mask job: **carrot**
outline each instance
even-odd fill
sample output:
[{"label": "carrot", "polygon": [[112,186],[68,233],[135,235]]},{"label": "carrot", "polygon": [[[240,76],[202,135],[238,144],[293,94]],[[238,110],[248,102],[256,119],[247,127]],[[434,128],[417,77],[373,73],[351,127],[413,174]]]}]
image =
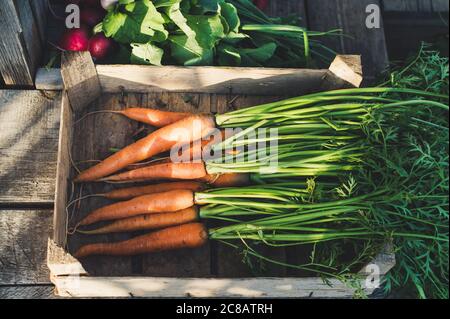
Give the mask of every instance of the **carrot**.
[{"label": "carrot", "polygon": [[187,144],[200,139],[211,134],[215,128],[215,122],[213,116],[203,115],[194,115],[160,129],[150,134],[146,137],[128,146],[104,160],[100,163],[82,172],[75,180],[75,182],[87,182],[96,180],[114,173],[126,167],[131,164],[139,162],[149,158],[155,155],[169,150],[175,145],[179,143],[183,144]]},{"label": "carrot", "polygon": [[189,190],[175,190],[167,192],[145,195],[127,201],[105,206],[93,211],[80,222],[79,225],[89,225],[101,221],[125,218],[138,215],[154,213],[174,212],[194,206],[194,193]]},{"label": "carrot", "polygon": [[150,214],[142,215],[118,220],[106,226],[90,231],[79,231],[80,233],[90,235],[108,234],[111,233],[128,232],[144,230],[158,229],[173,226],[189,223],[198,220],[198,209],[196,206],[172,213]]},{"label": "carrot", "polygon": [[128,108],[124,110],[103,110],[91,112],[86,114],[81,118],[75,122],[75,124],[79,123],[87,117],[93,115],[101,113],[106,113],[119,114],[129,118],[136,121],[154,126],[160,128],[172,124],[185,118],[190,116],[192,114],[188,113],[174,112],[161,111],[153,109],[141,108]]},{"label": "carrot", "polygon": [[190,113],[170,112],[144,108],[127,108],[119,113],[133,120],[154,126],[160,128],[172,124],[190,116]]},{"label": "carrot", "polygon": [[209,174],[199,180],[206,183],[207,183],[215,187],[220,188],[225,187],[244,186],[250,183],[250,178],[248,174],[238,173],[227,173],[225,174],[211,175]]},{"label": "carrot", "polygon": [[178,182],[164,183],[144,186],[127,188],[114,190],[110,192],[103,194],[103,196],[109,199],[120,200],[125,200],[144,195],[165,192],[173,190],[190,190],[194,192],[202,190],[206,187],[200,182],[196,181],[188,181],[184,182]]},{"label": "carrot", "polygon": [[81,247],[74,255],[77,258],[84,258],[93,255],[102,255],[125,256],[136,255],[176,249],[189,248],[195,248],[200,247],[206,243],[208,237],[206,229],[201,223],[192,223],[168,228],[133,238],[133,239],[115,243],[103,243],[89,244]]},{"label": "carrot", "polygon": [[170,179],[188,180],[201,179],[207,175],[204,163],[163,163],[125,172],[107,177],[100,181],[111,181],[115,182],[122,181],[146,181]]}]

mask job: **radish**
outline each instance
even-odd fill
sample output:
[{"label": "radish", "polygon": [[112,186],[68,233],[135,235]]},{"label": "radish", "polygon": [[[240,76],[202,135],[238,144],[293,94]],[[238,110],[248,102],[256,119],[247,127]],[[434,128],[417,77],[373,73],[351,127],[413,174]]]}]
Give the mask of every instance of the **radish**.
[{"label": "radish", "polygon": [[102,21],[105,15],[105,14],[101,8],[99,9],[89,7],[81,10],[80,17],[81,23],[86,25],[90,27],[93,27]]},{"label": "radish", "polygon": [[90,39],[89,44],[89,50],[93,58],[97,60],[102,60],[109,56],[113,50],[114,48],[114,44],[115,44],[113,40],[108,38],[102,33],[98,33]]},{"label": "radish", "polygon": [[118,3],[118,0],[101,0],[101,6],[106,10],[107,10],[111,8]]},{"label": "radish", "polygon": [[89,34],[88,30],[84,25],[80,28],[76,29],[69,29],[65,32],[60,40],[59,44],[62,49],[69,51],[87,51],[89,46]]},{"label": "radish", "polygon": [[269,4],[269,0],[255,0],[253,1],[256,6],[261,10],[265,10],[268,6]]}]

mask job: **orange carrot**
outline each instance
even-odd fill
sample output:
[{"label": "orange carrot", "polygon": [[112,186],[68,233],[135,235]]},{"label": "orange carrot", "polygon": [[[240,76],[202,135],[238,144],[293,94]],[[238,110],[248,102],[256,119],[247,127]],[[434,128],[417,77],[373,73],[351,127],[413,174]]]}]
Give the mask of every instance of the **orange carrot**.
[{"label": "orange carrot", "polygon": [[195,248],[200,247],[206,243],[208,236],[206,228],[200,223],[192,223],[168,228],[133,238],[133,239],[115,243],[105,243],[89,244],[81,247],[74,255],[77,258],[84,258],[93,255],[102,255],[125,256],[136,255],[176,249],[189,248]]},{"label": "orange carrot", "polygon": [[90,235],[108,234],[110,233],[129,232],[143,230],[147,230],[158,229],[173,226],[189,223],[198,220],[198,209],[196,206],[172,213],[150,214],[142,215],[118,220],[106,226],[90,231],[79,231],[80,233]]},{"label": "orange carrot", "polygon": [[118,112],[119,113],[133,120],[154,126],[160,128],[172,124],[190,116],[190,113],[170,112],[144,108],[128,108],[126,109]]},{"label": "orange carrot", "polygon": [[87,182],[96,180],[114,173],[126,167],[131,164],[145,160],[155,155],[170,150],[175,144],[188,144],[211,134],[215,128],[215,124],[214,117],[206,115],[194,115],[164,127],[150,134],[146,137],[128,146],[96,165],[81,173],[75,180],[75,182]]},{"label": "orange carrot", "polygon": [[205,188],[203,183],[195,181],[178,182],[164,183],[144,186],[127,188],[114,190],[110,192],[103,194],[103,196],[109,199],[120,200],[125,200],[144,195],[165,192],[173,190],[190,190],[194,192],[202,190]]},{"label": "orange carrot", "polygon": [[120,181],[148,181],[169,179],[188,180],[200,179],[206,176],[206,169],[204,163],[163,163],[125,172],[107,177],[100,181],[111,181],[115,182]]},{"label": "orange carrot", "polygon": [[239,173],[228,173],[224,174],[212,175],[209,174],[199,180],[205,182],[215,187],[220,188],[226,187],[243,186],[249,184],[250,180],[249,174]]},{"label": "orange carrot", "polygon": [[128,201],[117,203],[100,208],[92,212],[81,221],[78,225],[89,225],[101,221],[119,219],[144,214],[155,213],[174,212],[194,206],[194,193],[189,190],[175,190],[162,193],[158,193],[137,197]]}]

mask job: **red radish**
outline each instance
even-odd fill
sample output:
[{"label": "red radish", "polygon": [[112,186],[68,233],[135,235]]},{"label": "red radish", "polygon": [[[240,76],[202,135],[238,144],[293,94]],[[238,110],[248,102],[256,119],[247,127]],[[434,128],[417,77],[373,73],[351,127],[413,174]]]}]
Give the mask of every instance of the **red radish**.
[{"label": "red radish", "polygon": [[99,0],[81,0],[82,5],[88,7],[97,8],[101,8],[101,1]]},{"label": "red radish", "polygon": [[103,33],[101,33],[94,35],[89,41],[89,50],[93,58],[97,60],[102,60],[109,56],[113,50],[114,46],[114,41],[111,39],[106,37]]},{"label": "red radish", "polygon": [[269,4],[269,0],[255,0],[253,1],[256,6],[261,10],[265,10],[268,6]]},{"label": "red radish", "polygon": [[99,9],[88,7],[90,8],[85,8],[81,10],[80,15],[80,19],[81,23],[86,25],[90,27],[93,27],[102,21],[105,15],[104,11]]},{"label": "red radish", "polygon": [[87,51],[89,46],[89,33],[86,27],[82,26],[81,28],[75,29],[69,29],[65,32],[60,40],[59,44],[62,49],[69,51]]}]

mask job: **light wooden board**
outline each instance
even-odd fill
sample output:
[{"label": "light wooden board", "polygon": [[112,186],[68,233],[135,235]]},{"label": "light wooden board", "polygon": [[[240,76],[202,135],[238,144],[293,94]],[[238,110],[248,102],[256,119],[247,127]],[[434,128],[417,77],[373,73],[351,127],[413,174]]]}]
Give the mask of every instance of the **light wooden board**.
[{"label": "light wooden board", "polygon": [[53,210],[0,210],[0,285],[49,284],[50,280],[46,261],[47,251],[47,239],[51,231]]},{"label": "light wooden board", "polygon": [[[184,298],[188,297],[209,298],[215,297],[228,298],[244,297],[249,298],[346,298],[352,298],[354,294],[354,289],[347,287],[338,280],[330,280],[330,285],[326,284],[319,278],[303,278],[297,281],[290,278],[245,278],[237,279],[173,278],[154,278],[142,277],[138,278],[128,277],[124,278],[112,277],[84,277],[68,276],[52,278],[57,287],[57,296],[68,297],[129,297],[175,297]],[[372,289],[367,289],[366,293],[371,295]]]},{"label": "light wooden board", "polygon": [[383,26],[379,29],[368,29],[365,22],[367,17],[366,8],[369,4],[380,4],[379,0],[337,0],[333,1],[325,0],[307,0],[308,24],[310,30],[321,31],[326,31],[334,29],[341,29],[345,36],[339,37],[325,37],[321,39],[324,44],[342,54],[361,54],[363,59],[363,64],[364,78],[369,81],[374,80],[382,71],[386,70],[389,64]]},{"label": "light wooden board", "polygon": [[21,91],[4,90],[0,92],[0,203],[52,203],[54,199],[56,163],[56,155],[58,143],[59,121],[59,113],[61,100],[59,92]]},{"label": "light wooden board", "polygon": [[[320,85],[322,77],[326,75],[327,70],[252,68],[208,67],[184,67],[166,66],[162,67],[133,65],[97,65],[96,67],[102,89],[105,93],[120,93],[125,87],[127,92],[143,93],[154,92],[185,92],[230,94],[244,94],[251,89],[253,95],[285,95],[296,91],[300,87],[302,91],[307,92],[314,90]],[[58,71],[38,70],[36,84],[37,89],[51,90],[62,88],[62,83],[57,76]]]},{"label": "light wooden board", "polygon": [[14,286],[0,286],[0,299],[55,299],[57,298],[54,293],[54,285],[36,285],[28,286],[16,285]]}]

